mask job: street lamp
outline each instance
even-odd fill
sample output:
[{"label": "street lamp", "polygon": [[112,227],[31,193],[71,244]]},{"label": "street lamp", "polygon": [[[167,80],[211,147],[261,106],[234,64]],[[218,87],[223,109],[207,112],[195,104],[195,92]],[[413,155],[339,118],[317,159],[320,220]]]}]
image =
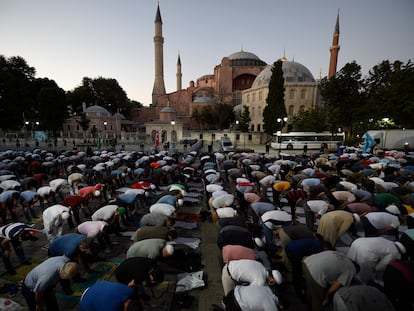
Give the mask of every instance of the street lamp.
[{"label": "street lamp", "polygon": [[239,138],[240,140],[239,131],[239,127],[240,121],[238,120],[235,121],[236,127],[236,133],[235,144],[237,145]]},{"label": "street lamp", "polygon": [[278,119],[277,117],[277,122],[281,124],[280,129],[280,131],[277,131],[277,134],[279,138],[279,157],[281,153],[282,135],[283,129],[285,125],[288,120],[288,117],[279,117]]},{"label": "street lamp", "polygon": [[281,118],[277,118],[277,122],[280,123],[281,123],[281,131],[283,131],[283,129],[288,120],[288,117],[285,117]]},{"label": "street lamp", "polygon": [[171,122],[170,122],[173,128],[171,133],[172,147],[173,151],[175,150],[176,144],[176,138],[175,125],[176,124],[175,120],[171,120]]},{"label": "street lamp", "polygon": [[107,126],[108,122],[106,121],[103,122],[105,134],[105,138],[107,138]]}]

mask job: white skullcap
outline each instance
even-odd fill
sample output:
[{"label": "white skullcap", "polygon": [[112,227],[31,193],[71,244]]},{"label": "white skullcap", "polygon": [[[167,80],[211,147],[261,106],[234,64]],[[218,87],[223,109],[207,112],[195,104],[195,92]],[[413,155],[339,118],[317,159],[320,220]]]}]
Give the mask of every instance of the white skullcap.
[{"label": "white skullcap", "polygon": [[100,195],[101,194],[99,190],[96,190],[93,194],[95,195],[93,196],[97,196],[96,197]]},{"label": "white skullcap", "polygon": [[264,244],[262,240],[258,237],[257,236],[254,240],[257,247],[259,248],[263,248],[264,246]]},{"label": "white skullcap", "polygon": [[177,202],[179,206],[182,206],[183,204],[183,200],[182,199],[178,199]]},{"label": "white skullcap", "polygon": [[165,246],[166,251],[168,255],[173,255],[174,251],[174,247],[171,245],[169,244]]},{"label": "white skullcap", "polygon": [[353,213],[353,216],[356,223],[360,222],[361,220],[360,216],[356,213]]},{"label": "white skullcap", "polygon": [[401,214],[400,210],[399,209],[396,205],[392,204],[390,205],[387,207],[386,206],[386,211],[387,211],[392,214],[397,215]]},{"label": "white skullcap", "polygon": [[276,284],[280,285],[283,281],[283,278],[281,274],[278,270],[272,270],[272,275],[275,280]]},{"label": "white skullcap", "polygon": [[150,185],[150,189],[155,190],[156,189],[156,185],[152,184]]},{"label": "white skullcap", "polygon": [[65,211],[61,214],[62,219],[65,220],[69,219],[70,215],[69,212]]},{"label": "white skullcap", "polygon": [[404,254],[406,253],[406,249],[402,243],[397,241],[394,242],[396,246],[400,252],[400,253]]}]

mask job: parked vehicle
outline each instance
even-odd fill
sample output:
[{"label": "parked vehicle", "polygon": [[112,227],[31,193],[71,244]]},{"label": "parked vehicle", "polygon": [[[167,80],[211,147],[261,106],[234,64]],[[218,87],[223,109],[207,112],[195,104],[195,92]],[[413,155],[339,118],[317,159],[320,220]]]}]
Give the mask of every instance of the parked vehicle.
[{"label": "parked vehicle", "polygon": [[[386,129],[382,130],[370,130],[366,132],[373,138],[376,144],[376,147],[381,149],[388,150],[393,150],[391,149],[400,150],[410,150],[414,148],[414,129]],[[364,139],[366,134],[363,135]]]},{"label": "parked vehicle", "polygon": [[220,144],[222,151],[227,152],[234,151],[234,146],[230,138],[228,137],[222,137],[220,143]]},{"label": "parked vehicle", "polygon": [[276,149],[299,150],[303,150],[305,143],[309,150],[316,149],[320,149],[323,143],[329,149],[336,148],[336,145],[344,143],[345,139],[345,132],[338,133],[322,132],[296,132],[280,133],[274,133],[273,139],[271,143],[271,148]]}]

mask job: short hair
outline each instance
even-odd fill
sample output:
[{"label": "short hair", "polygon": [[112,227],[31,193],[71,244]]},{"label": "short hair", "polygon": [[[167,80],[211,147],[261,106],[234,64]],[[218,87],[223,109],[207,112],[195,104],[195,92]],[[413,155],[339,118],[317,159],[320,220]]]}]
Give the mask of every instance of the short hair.
[{"label": "short hair", "polygon": [[167,232],[167,237],[172,240],[176,239],[178,236],[178,234],[176,230],[174,229],[172,229]]},{"label": "short hair", "polygon": [[75,276],[78,272],[78,264],[75,262],[68,262],[64,264],[64,265],[61,269],[61,278],[64,279],[70,279]]},{"label": "short hair", "polygon": [[92,238],[87,238],[89,237],[85,238],[80,241],[80,245],[81,245],[85,248],[90,248],[90,247],[94,241],[94,239]]}]

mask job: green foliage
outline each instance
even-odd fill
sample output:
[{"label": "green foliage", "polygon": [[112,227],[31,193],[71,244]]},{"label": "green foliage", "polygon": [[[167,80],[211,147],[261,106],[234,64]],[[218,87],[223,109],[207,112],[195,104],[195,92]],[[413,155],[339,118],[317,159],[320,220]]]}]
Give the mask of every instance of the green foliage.
[{"label": "green foliage", "polygon": [[30,111],[34,103],[31,84],[34,79],[35,69],[29,66],[23,58],[19,57],[14,57],[6,58],[0,54],[0,127],[3,129],[20,129],[23,125],[24,113]]},{"label": "green foliage", "polygon": [[345,65],[338,73],[335,78],[329,80],[325,77],[321,82],[320,87],[322,96],[325,102],[325,106],[328,116],[327,121],[331,131],[335,131],[339,127],[346,129],[348,135],[354,132],[354,126],[359,120],[364,112],[365,106],[365,95],[363,91],[364,82],[361,78],[361,67],[354,62]]},{"label": "green foliage", "polygon": [[272,135],[280,128],[280,124],[277,123],[277,118],[282,118],[287,116],[284,100],[284,94],[285,90],[284,85],[284,81],[282,67],[283,62],[279,60],[273,64],[272,71],[272,75],[269,84],[269,90],[268,95],[266,101],[267,104],[263,111],[263,126],[264,130],[268,135]]},{"label": "green foliage", "polygon": [[40,126],[43,129],[55,131],[61,130],[63,122],[65,118],[66,105],[65,100],[65,92],[63,89],[56,87],[44,87],[38,92],[37,100],[39,108]]},{"label": "green foliage", "polygon": [[228,104],[217,104],[210,106],[204,106],[201,110],[195,109],[192,114],[191,118],[195,120],[200,125],[200,129],[221,129],[228,128],[231,123],[234,123],[234,116],[232,106]]},{"label": "green foliage", "polygon": [[299,113],[290,119],[290,122],[292,126],[293,131],[307,131],[320,132],[329,130],[329,126],[326,121],[327,119],[327,112],[322,109],[311,109]]},{"label": "green foliage", "polygon": [[[367,114],[373,123],[382,128],[387,127],[397,127],[414,128],[414,122],[413,118],[414,108],[414,87],[410,87],[414,85],[414,67],[410,60],[405,64],[399,61],[392,63],[388,61],[385,61],[373,67],[366,79],[366,91],[368,99],[367,104],[368,109]],[[393,125],[390,121],[383,123],[382,118],[387,118],[396,124]]]},{"label": "green foliage", "polygon": [[240,116],[240,119],[239,128],[241,132],[248,132],[250,128],[251,117],[250,116],[249,107],[244,105],[243,108],[243,110]]},{"label": "green foliage", "polygon": [[84,132],[86,132],[88,130],[90,123],[91,120],[87,118],[86,114],[82,112],[80,115],[80,119],[81,120],[77,121],[79,125],[80,125]]}]

